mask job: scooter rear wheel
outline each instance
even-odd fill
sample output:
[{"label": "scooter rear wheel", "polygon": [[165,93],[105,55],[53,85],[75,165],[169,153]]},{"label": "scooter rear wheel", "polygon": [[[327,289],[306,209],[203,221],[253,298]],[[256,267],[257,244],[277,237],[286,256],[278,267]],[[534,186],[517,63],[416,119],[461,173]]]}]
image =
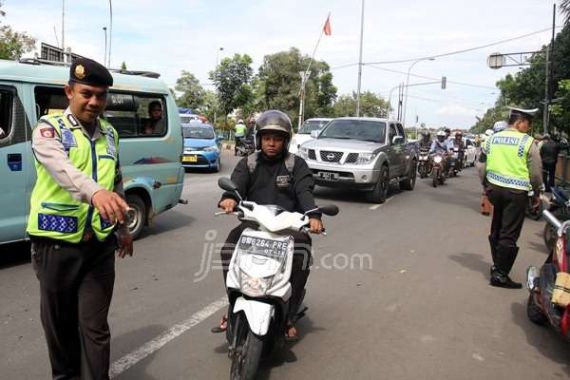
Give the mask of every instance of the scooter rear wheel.
[{"label": "scooter rear wheel", "polygon": [[545,325],[548,321],[547,317],[540,308],[535,302],[533,294],[530,294],[527,303],[527,315],[530,321],[538,325]]}]

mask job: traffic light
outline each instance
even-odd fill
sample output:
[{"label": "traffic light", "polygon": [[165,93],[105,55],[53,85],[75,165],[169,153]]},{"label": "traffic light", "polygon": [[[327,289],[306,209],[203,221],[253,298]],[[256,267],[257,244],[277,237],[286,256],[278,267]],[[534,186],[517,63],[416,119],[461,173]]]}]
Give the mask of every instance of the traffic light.
[{"label": "traffic light", "polygon": [[441,83],[441,89],[446,89],[446,86],[447,80],[446,76],[442,76]]}]

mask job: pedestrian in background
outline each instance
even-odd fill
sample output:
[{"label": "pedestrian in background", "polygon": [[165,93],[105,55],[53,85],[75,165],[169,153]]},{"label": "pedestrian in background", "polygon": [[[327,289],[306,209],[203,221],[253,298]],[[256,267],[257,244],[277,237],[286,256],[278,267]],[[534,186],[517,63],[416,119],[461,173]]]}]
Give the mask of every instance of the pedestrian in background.
[{"label": "pedestrian in background", "polygon": [[517,256],[519,249],[516,244],[524,222],[526,205],[528,201],[528,191],[534,188],[535,194],[539,194],[542,187],[542,166],[539,152],[533,138],[527,134],[530,128],[533,117],[537,110],[528,110],[510,107],[507,129],[494,134],[487,139],[480,158],[480,173],[488,196],[493,206],[491,232],[488,238],[490,245],[493,262],[491,269],[490,285],[505,288],[521,288],[521,284],[512,280],[509,275]]},{"label": "pedestrian in background", "polygon": [[559,143],[552,139],[550,137],[548,134],[544,134],[543,142],[540,148],[540,155],[542,160],[543,170],[543,180],[545,187],[545,192],[551,192],[551,188],[555,186],[555,175],[556,165],[561,148]]},{"label": "pedestrian in background", "polygon": [[[62,113],[43,116],[33,131],[32,147],[36,161],[37,180],[31,196],[31,206],[27,229],[31,241],[32,263],[40,284],[40,314],[49,352],[53,379],[70,379],[89,378],[95,380],[108,379],[110,359],[110,333],[107,319],[115,280],[115,250],[122,257],[133,254],[132,238],[126,226],[125,216],[128,206],[124,199],[118,149],[118,134],[112,126],[100,117],[106,104],[108,89],[113,83],[113,78],[105,67],[94,61],[79,57],[71,64],[69,81],[64,88],[70,106]],[[82,351],[86,362],[85,368],[81,363]]]}]

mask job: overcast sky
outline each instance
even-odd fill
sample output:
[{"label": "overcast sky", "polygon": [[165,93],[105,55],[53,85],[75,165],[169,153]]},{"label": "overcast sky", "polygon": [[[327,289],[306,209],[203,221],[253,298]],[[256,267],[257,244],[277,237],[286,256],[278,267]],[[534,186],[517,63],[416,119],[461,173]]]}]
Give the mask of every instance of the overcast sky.
[{"label": "overcast sky", "polygon": [[[251,55],[255,72],[265,55],[297,47],[302,53],[310,55],[320,34],[327,15],[331,11],[332,36],[323,36],[315,58],[326,61],[331,67],[339,94],[349,93],[357,88],[358,64],[359,52],[361,0],[112,0],[113,14],[111,49],[111,64],[117,68],[124,60],[129,69],[157,71],[172,88],[183,69],[192,72],[205,87],[211,88],[207,73],[214,68],[217,60],[238,53]],[[363,59],[364,63],[420,58],[485,45],[551,28],[553,0],[405,0],[401,1],[365,0]],[[497,80],[520,69],[515,67],[492,70],[486,64],[487,56],[494,52],[508,53],[534,51],[550,41],[551,32],[547,30],[527,37],[471,52],[417,62],[411,71],[410,84],[431,81],[414,75],[437,79],[445,75],[448,81],[447,90],[441,90],[438,84],[409,87],[406,125],[414,124],[416,116],[428,125],[468,128],[474,124],[476,115],[482,115],[495,101],[499,92],[495,85]],[[65,45],[77,53],[100,61],[104,60],[104,27],[110,27],[109,0],[66,0],[65,5]],[[20,31],[25,31],[39,40],[53,44],[62,43],[62,0],[5,0],[3,8],[7,14],[3,22]],[[364,65],[362,77],[362,91],[370,90],[387,99],[392,88],[405,81],[411,62],[395,64]],[[396,89],[391,100],[396,101]],[[559,16],[557,24],[563,24]]]}]

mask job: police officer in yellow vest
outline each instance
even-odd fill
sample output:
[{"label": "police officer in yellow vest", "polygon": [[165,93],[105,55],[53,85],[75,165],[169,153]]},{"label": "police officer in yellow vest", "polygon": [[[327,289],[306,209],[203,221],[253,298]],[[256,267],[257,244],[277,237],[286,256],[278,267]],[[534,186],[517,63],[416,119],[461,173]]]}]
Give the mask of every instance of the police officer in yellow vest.
[{"label": "police officer in yellow vest", "polygon": [[[40,314],[47,342],[53,379],[76,379],[88,377],[96,380],[109,378],[110,334],[107,320],[115,279],[114,256],[116,249],[120,258],[133,253],[132,239],[125,224],[128,207],[124,199],[118,151],[118,134],[110,124],[99,117],[104,109],[109,88],[113,83],[113,78],[105,67],[94,61],[80,57],[71,65],[69,82],[64,87],[70,105],[63,113],[43,116],[33,131],[32,147],[36,161],[37,180],[31,196],[31,208],[27,229],[32,245],[32,263],[40,284],[41,306]],[[81,365],[81,351],[86,359],[86,367]]]},{"label": "police officer in yellow vest", "polygon": [[509,273],[515,261],[519,249],[516,244],[523,225],[529,190],[534,189],[535,194],[539,194],[542,184],[542,166],[539,152],[533,139],[528,134],[533,116],[537,110],[532,110],[510,107],[510,114],[508,120],[508,128],[492,135],[486,141],[480,158],[481,166],[481,172],[488,197],[494,207],[491,229],[489,239],[493,263],[491,270],[490,284],[497,287],[510,288],[521,288],[521,284],[510,279]]}]

